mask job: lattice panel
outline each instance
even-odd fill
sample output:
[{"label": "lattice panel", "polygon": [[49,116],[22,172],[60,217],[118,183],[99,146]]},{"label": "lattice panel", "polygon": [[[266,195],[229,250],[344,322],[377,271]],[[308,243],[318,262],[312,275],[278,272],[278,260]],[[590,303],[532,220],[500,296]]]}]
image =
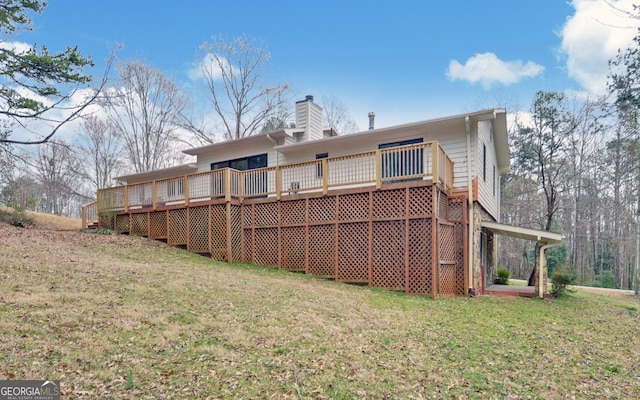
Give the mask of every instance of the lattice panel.
[{"label": "lattice panel", "polygon": [[252,218],[252,214],[253,206],[249,204],[250,205],[242,205],[242,218],[243,228],[247,228],[251,227],[253,222]]},{"label": "lattice panel", "polygon": [[232,251],[232,262],[240,261],[242,257],[242,242],[241,207],[233,205],[231,207],[231,219]]},{"label": "lattice panel", "polygon": [[409,293],[415,294],[428,295],[432,293],[432,238],[431,219],[416,219],[410,220],[409,235],[409,280],[408,287]]},{"label": "lattice panel", "polygon": [[100,226],[101,226],[108,229],[115,229],[115,217],[113,214],[105,213],[107,214],[102,214],[99,216]]},{"label": "lattice panel", "polygon": [[461,197],[457,197],[449,198],[448,219],[450,221],[464,221],[464,216],[466,201],[465,197],[459,196]]},{"label": "lattice panel", "polygon": [[373,247],[372,286],[387,288],[393,290],[405,290],[405,228],[404,221],[382,221],[373,223]]},{"label": "lattice panel", "polygon": [[328,278],[335,278],[335,225],[317,225],[309,227],[309,273],[317,277]]},{"label": "lattice panel", "polygon": [[278,232],[277,228],[262,228],[260,229],[255,229],[255,237],[254,260],[255,264],[266,266],[278,266]]},{"label": "lattice panel", "polygon": [[129,214],[124,214],[122,215],[116,215],[115,218],[115,230],[121,232],[129,232],[130,230],[130,218]]},{"label": "lattice panel", "polygon": [[167,211],[161,211],[159,212],[150,212],[150,226],[149,237],[155,239],[167,239]]},{"label": "lattice panel", "polygon": [[148,232],[148,213],[136,213],[131,215],[131,227],[130,234],[137,236],[147,236]]},{"label": "lattice panel", "polygon": [[243,229],[244,256],[245,257],[241,261],[246,262],[250,263],[253,262],[253,233],[252,229]]},{"label": "lattice panel", "polygon": [[446,219],[448,215],[447,209],[448,203],[448,199],[445,193],[441,191],[438,191],[439,206],[438,207],[438,214],[439,218],[444,219]]},{"label": "lattice panel", "polygon": [[308,209],[310,223],[317,223],[321,222],[334,221],[336,218],[336,196],[325,196],[327,197],[311,198],[308,200],[309,204]]},{"label": "lattice panel", "polygon": [[464,230],[466,224],[460,222],[455,223],[456,247],[456,295],[465,295],[464,280],[465,268],[466,264],[465,259],[464,236],[466,235],[465,228]]},{"label": "lattice panel", "polygon": [[338,226],[338,269],[336,279],[340,281],[351,282],[368,282],[368,261],[369,257],[368,250],[368,236],[369,223],[345,223]]},{"label": "lattice panel", "polygon": [[219,261],[228,261],[227,250],[227,237],[226,214],[226,204],[210,205],[210,219],[211,223],[210,242],[210,253],[212,258]]},{"label": "lattice panel", "polygon": [[423,187],[409,188],[409,212],[411,217],[422,217],[431,215],[433,211],[432,191],[433,191],[432,187],[428,186]]},{"label": "lattice panel", "polygon": [[400,217],[405,215],[405,189],[397,189],[395,190],[377,191],[373,193],[373,218],[378,219]]},{"label": "lattice panel", "polygon": [[338,219],[342,221],[365,220],[369,220],[369,198],[370,194],[368,192],[364,193],[360,193],[341,195],[338,198]]},{"label": "lattice panel", "polygon": [[452,296],[456,294],[456,268],[455,264],[441,264],[440,267],[440,277],[439,294],[445,296]]},{"label": "lattice panel", "polygon": [[209,253],[209,206],[200,206],[198,207],[191,207],[189,210],[189,242],[187,247],[188,251],[198,253]]},{"label": "lattice panel", "polygon": [[443,263],[448,263],[455,264],[456,258],[456,250],[455,231],[454,226],[441,224],[439,226],[439,249],[440,261]]},{"label": "lattice panel", "polygon": [[265,203],[263,204],[254,204],[255,226],[277,226],[278,220],[278,203]]},{"label": "lattice panel", "polygon": [[187,209],[177,209],[175,210],[168,210],[168,244],[173,245],[187,245]]},{"label": "lattice panel", "polygon": [[285,227],[281,229],[281,268],[291,271],[305,271],[305,250],[306,246],[305,233],[305,227]]},{"label": "lattice panel", "polygon": [[301,224],[305,224],[306,220],[306,200],[296,200],[294,201],[283,201],[281,204],[281,224],[286,225]]}]

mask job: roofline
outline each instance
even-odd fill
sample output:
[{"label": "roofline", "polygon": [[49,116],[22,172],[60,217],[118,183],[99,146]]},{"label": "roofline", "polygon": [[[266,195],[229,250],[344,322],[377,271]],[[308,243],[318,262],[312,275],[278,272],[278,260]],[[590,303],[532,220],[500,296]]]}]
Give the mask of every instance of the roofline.
[{"label": "roofline", "polygon": [[[414,128],[419,128],[425,126],[440,125],[458,122],[464,123],[465,118],[468,117],[477,121],[488,120],[495,119],[498,114],[506,114],[505,108],[496,108],[494,109],[487,109],[474,112],[439,118],[392,126],[371,130],[367,130],[351,134],[324,138],[319,140],[309,141],[284,145],[276,146],[275,149],[280,152],[286,152],[290,150],[312,145],[318,143],[325,143],[331,141],[348,140],[355,137],[361,137],[375,135],[379,135],[398,130],[398,131]],[[508,144],[505,131],[504,139],[508,149]],[[507,151],[507,160],[509,156]]]},{"label": "roofline", "polygon": [[537,242],[542,242],[553,245],[562,243],[564,239],[564,236],[558,233],[551,232],[503,224],[490,221],[481,221],[481,226],[497,234],[507,236],[520,238],[528,240],[533,240]]},{"label": "roofline", "polygon": [[138,178],[152,177],[156,175],[168,172],[189,172],[197,169],[196,163],[190,163],[188,164],[183,164],[171,167],[149,171],[138,173],[120,176],[114,178],[112,179],[123,181],[131,180],[133,178],[140,179]]}]

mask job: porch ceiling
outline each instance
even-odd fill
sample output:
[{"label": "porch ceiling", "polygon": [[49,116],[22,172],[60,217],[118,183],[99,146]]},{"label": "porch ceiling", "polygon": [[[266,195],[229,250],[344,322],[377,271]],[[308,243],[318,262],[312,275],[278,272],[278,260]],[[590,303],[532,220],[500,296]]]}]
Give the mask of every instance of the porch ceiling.
[{"label": "porch ceiling", "polygon": [[556,233],[520,227],[514,226],[488,221],[481,221],[481,226],[496,234],[541,242],[552,245],[556,245],[562,243],[564,236],[560,234]]}]

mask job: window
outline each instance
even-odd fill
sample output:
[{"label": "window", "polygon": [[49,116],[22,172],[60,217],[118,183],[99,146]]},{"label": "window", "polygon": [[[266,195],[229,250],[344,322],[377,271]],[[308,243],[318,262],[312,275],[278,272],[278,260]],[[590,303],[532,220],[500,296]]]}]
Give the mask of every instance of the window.
[{"label": "window", "polygon": [[[319,163],[317,165],[317,178],[322,178],[323,176],[323,172],[322,165],[323,164]],[[318,160],[324,159],[328,158],[328,153],[319,153],[321,154],[316,154],[315,159]]]},{"label": "window", "polygon": [[[382,178],[403,177],[413,175],[422,174],[424,170],[423,155],[423,148],[413,148],[400,151],[382,154]],[[423,138],[413,139],[383,144],[378,145],[378,149],[384,149],[409,145],[414,144],[423,143]],[[410,179],[393,180],[395,182],[402,182]],[[421,179],[419,178],[410,178],[413,179]]]},{"label": "window", "polygon": [[487,162],[486,155],[486,144],[483,143],[483,181],[486,182],[487,175],[486,166],[486,160]]},{"label": "window", "polygon": [[[230,168],[243,171],[258,169],[267,167],[268,159],[268,153],[235,159],[212,163],[211,164],[211,170],[216,170],[224,168]],[[248,197],[263,197],[263,194],[268,191],[268,178],[267,171],[263,171],[250,175],[250,179],[245,179],[244,186],[244,194]],[[257,196],[250,196],[253,194],[257,194]]]},{"label": "window", "polygon": [[260,155],[251,156],[230,160],[223,161],[219,162],[211,163],[211,170],[216,170],[224,168],[231,168],[242,171],[268,167],[267,166],[268,156],[265,152],[264,154],[258,154]]}]

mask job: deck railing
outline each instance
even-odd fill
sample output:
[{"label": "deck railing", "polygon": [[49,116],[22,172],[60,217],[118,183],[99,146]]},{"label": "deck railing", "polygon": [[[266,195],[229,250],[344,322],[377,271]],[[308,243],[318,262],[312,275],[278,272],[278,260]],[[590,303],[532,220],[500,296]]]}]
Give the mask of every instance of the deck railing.
[{"label": "deck railing", "polygon": [[243,171],[228,168],[198,173],[185,176],[98,190],[97,196],[97,212],[121,211],[184,204],[221,198],[241,200],[264,197],[277,197],[304,193],[321,192],[326,195],[329,190],[374,185],[379,188],[384,184],[429,178],[447,190],[453,187],[453,162],[436,141],[383,149],[340,157],[328,158],[287,165]]}]

